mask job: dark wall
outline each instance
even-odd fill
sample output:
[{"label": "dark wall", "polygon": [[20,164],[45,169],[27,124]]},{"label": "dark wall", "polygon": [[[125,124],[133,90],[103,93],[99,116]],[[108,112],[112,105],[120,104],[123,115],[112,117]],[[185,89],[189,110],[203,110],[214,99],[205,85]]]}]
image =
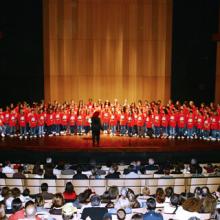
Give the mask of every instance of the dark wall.
[{"label": "dark wall", "polygon": [[207,103],[214,100],[215,82],[216,47],[216,43],[212,41],[212,34],[216,33],[218,29],[218,14],[219,0],[174,0],[173,5],[173,40],[172,63],[172,71],[171,94],[173,101],[178,99],[182,101],[187,100],[195,100],[195,102],[199,103],[203,101]]},{"label": "dark wall", "polygon": [[17,1],[11,0],[0,0],[0,30],[1,34],[0,41],[0,83],[1,87],[0,98],[0,105],[3,106],[12,102],[17,102],[21,100],[33,101],[43,99],[43,78],[43,52],[42,17],[42,0],[21,0]]}]

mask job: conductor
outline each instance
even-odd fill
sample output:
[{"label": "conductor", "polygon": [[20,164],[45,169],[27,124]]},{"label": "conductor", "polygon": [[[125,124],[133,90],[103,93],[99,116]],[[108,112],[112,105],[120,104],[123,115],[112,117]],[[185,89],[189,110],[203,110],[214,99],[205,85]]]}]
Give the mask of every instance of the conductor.
[{"label": "conductor", "polygon": [[99,117],[99,112],[97,111],[95,112],[94,113],[91,119],[91,123],[92,137],[93,145],[94,147],[96,142],[98,147],[99,146],[100,138],[100,131],[102,128],[101,121]]}]

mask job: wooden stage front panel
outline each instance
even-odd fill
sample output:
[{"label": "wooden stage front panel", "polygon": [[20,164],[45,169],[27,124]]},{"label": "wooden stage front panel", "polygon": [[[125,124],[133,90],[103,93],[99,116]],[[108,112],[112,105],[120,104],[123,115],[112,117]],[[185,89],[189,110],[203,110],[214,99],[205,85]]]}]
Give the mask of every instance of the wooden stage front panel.
[{"label": "wooden stage front panel", "polygon": [[0,149],[9,151],[14,150],[18,151],[19,150],[39,152],[100,152],[194,152],[220,150],[220,142],[215,142],[199,140],[182,140],[174,139],[176,140],[162,139],[152,139],[132,137],[133,138],[125,137],[112,137],[104,135],[101,135],[101,142],[99,147],[93,147],[92,144],[91,135],[87,136],[58,136],[21,140],[17,137],[11,138],[8,137],[0,140]]}]

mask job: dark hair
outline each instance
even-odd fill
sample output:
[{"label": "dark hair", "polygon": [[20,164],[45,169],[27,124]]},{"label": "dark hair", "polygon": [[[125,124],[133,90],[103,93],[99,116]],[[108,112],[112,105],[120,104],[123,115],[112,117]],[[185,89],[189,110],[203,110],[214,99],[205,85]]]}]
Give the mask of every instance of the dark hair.
[{"label": "dark hair", "polygon": [[33,205],[35,206],[35,203],[31,200],[30,200],[26,202],[25,205],[25,210],[28,206]]},{"label": "dark hair", "polygon": [[173,194],[173,187],[168,187],[165,189],[165,193],[166,197],[170,198]]},{"label": "dark hair", "polygon": [[43,192],[47,192],[48,190],[48,184],[46,183],[42,183],[41,186],[41,191]]},{"label": "dark hair", "polygon": [[90,189],[86,189],[86,190],[78,195],[78,199],[80,203],[84,203],[88,202],[88,200],[91,194],[92,194],[92,190]]},{"label": "dark hair", "polygon": [[20,196],[21,194],[21,192],[19,188],[16,187],[11,190],[12,194],[13,197],[16,198]]},{"label": "dark hair", "polygon": [[64,199],[61,193],[57,193],[53,196],[52,203],[52,209],[54,207],[58,208],[63,206],[64,204]]},{"label": "dark hair", "polygon": [[137,213],[133,215],[131,219],[132,220],[143,220],[143,215],[141,213]]},{"label": "dark hair", "polygon": [[90,200],[91,202],[91,206],[99,206],[101,201],[101,200],[100,196],[96,195],[93,195]]},{"label": "dark hair", "polygon": [[72,183],[71,182],[67,182],[65,188],[65,192],[71,194],[69,193],[73,193],[74,192],[74,188]]},{"label": "dark hair", "polygon": [[157,188],[156,193],[155,197],[156,195],[156,201],[159,203],[163,203],[165,200],[165,194],[163,188]]},{"label": "dark hair", "polygon": [[41,207],[43,207],[45,203],[43,196],[39,194],[40,195],[36,195],[35,200],[35,202],[36,206]]},{"label": "dark hair", "polygon": [[175,207],[179,205],[180,201],[180,196],[176,194],[174,194],[170,197],[170,201],[171,205],[175,206]]},{"label": "dark hair", "polygon": [[30,190],[27,188],[25,188],[22,194],[24,196],[29,196],[30,194]]},{"label": "dark hair", "polygon": [[156,208],[156,200],[154,198],[151,198],[147,199],[147,209],[150,210],[155,210]]},{"label": "dark hair", "polygon": [[[117,219],[120,220],[124,220],[126,217],[126,213],[124,209],[118,209],[117,212]],[[122,213],[122,215],[121,217],[119,213]]]},{"label": "dark hair", "polygon": [[20,198],[16,198],[12,200],[12,209],[13,213],[17,212],[18,211],[22,208],[22,200],[21,202]]},{"label": "dark hair", "polygon": [[202,196],[204,197],[210,194],[210,191],[208,187],[207,186],[203,186],[201,189]]}]

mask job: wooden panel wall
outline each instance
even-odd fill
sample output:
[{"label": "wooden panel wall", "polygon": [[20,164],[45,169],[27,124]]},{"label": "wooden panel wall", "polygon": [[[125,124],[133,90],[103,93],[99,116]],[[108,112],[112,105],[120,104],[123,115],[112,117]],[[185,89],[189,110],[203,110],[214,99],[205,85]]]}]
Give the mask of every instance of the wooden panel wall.
[{"label": "wooden panel wall", "polygon": [[61,101],[74,99],[75,100],[92,98],[95,100],[100,98],[112,100],[117,97],[121,101],[126,98],[130,101],[135,101],[139,99],[143,99],[153,100],[160,99],[166,102],[170,97],[171,63],[172,12],[172,0],[44,0],[44,46],[45,86],[45,101],[51,101],[56,100]]}]

